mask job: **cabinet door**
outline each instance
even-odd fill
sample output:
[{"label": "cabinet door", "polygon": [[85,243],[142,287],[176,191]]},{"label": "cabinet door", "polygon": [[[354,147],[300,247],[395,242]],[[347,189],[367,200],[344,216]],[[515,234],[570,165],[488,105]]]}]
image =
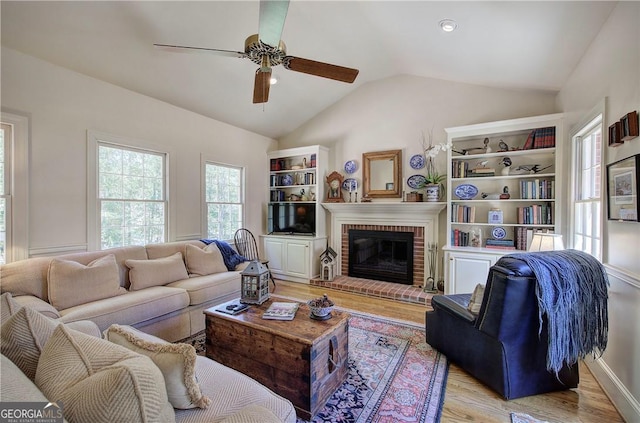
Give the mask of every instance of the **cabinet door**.
[{"label": "cabinet door", "polygon": [[285,241],[281,239],[275,238],[265,238],[264,246],[266,257],[269,261],[269,266],[270,270],[275,271],[283,271],[285,267]]},{"label": "cabinet door", "polygon": [[475,287],[478,283],[485,284],[490,267],[495,263],[495,257],[484,255],[450,253],[448,264],[449,274],[447,290],[446,294],[472,293]]},{"label": "cabinet door", "polygon": [[291,240],[286,242],[286,272],[291,275],[305,278],[309,278],[309,243]]}]

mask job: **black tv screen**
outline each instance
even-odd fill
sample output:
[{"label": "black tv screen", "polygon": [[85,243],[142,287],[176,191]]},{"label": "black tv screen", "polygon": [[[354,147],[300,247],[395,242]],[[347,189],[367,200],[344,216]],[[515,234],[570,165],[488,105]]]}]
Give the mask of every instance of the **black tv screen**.
[{"label": "black tv screen", "polygon": [[268,233],[282,233],[301,234],[314,235],[316,224],[315,208],[315,204],[278,203],[270,203],[268,206]]}]

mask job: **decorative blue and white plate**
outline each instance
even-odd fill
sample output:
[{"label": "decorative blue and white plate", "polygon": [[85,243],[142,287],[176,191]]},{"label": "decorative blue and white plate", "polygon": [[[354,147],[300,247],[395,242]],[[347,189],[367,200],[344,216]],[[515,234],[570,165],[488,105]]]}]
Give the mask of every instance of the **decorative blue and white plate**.
[{"label": "decorative blue and white plate", "polygon": [[411,167],[412,168],[417,170],[418,169],[422,169],[425,165],[425,157],[421,154],[416,154],[411,157],[409,162]]},{"label": "decorative blue and white plate", "polygon": [[454,193],[459,199],[464,200],[470,200],[474,198],[478,193],[478,188],[471,184],[461,184],[455,188]]},{"label": "decorative blue and white plate", "polygon": [[414,189],[418,189],[423,188],[427,181],[425,176],[424,175],[416,174],[417,175],[410,176],[407,180],[407,184],[410,188]]},{"label": "decorative blue and white plate", "polygon": [[293,179],[292,175],[288,174],[284,174],[281,180],[281,184],[285,186],[293,185]]},{"label": "decorative blue and white plate", "polygon": [[357,180],[353,178],[348,178],[344,180],[342,185],[342,189],[349,191],[357,191],[358,185]]},{"label": "decorative blue and white plate", "polygon": [[506,232],[504,228],[502,227],[494,227],[492,230],[492,234],[493,238],[498,239],[504,239],[506,235]]},{"label": "decorative blue and white plate", "polygon": [[357,165],[355,161],[354,160],[350,160],[346,162],[344,166],[344,169],[346,173],[351,174],[355,172],[357,168]]}]

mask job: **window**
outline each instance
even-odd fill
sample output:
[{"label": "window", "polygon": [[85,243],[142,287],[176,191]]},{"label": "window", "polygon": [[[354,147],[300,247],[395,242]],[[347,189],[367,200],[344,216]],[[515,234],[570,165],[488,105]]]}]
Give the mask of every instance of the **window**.
[{"label": "window", "polygon": [[97,146],[97,167],[98,171],[97,208],[99,219],[100,249],[104,249],[128,245],[142,245],[166,241],[167,213],[166,184],[166,154],[146,150],[136,149],[98,141]]},{"label": "window", "polygon": [[11,241],[11,190],[11,171],[12,167],[10,161],[12,156],[11,152],[12,142],[12,126],[7,124],[2,123],[0,127],[0,264],[10,261]]},{"label": "window", "polygon": [[602,114],[598,114],[595,118],[581,128],[573,137],[573,180],[574,203],[573,207],[572,244],[573,248],[590,254],[601,260],[602,244],[602,202],[601,195],[602,173]]},{"label": "window", "polygon": [[243,173],[242,168],[206,162],[205,167],[205,213],[207,238],[212,239],[229,240],[233,239],[235,231],[243,226],[244,207],[243,196]]}]

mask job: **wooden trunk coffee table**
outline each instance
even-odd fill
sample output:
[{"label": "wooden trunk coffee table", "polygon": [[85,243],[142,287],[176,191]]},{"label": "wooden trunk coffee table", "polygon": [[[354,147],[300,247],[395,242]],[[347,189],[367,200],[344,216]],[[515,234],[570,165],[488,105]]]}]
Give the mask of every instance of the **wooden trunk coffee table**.
[{"label": "wooden trunk coffee table", "polygon": [[216,311],[225,305],[216,306],[206,310],[206,356],[249,376],[291,401],[296,408],[298,416],[308,420],[318,412],[337,388],[346,380],[348,353],[348,313],[334,310],[330,319],[322,321],[311,319],[309,307],[301,302],[294,319],[290,321],[268,320],[262,319],[262,315],[273,301],[295,302],[273,297],[261,305],[254,305],[240,314],[231,315]]}]

